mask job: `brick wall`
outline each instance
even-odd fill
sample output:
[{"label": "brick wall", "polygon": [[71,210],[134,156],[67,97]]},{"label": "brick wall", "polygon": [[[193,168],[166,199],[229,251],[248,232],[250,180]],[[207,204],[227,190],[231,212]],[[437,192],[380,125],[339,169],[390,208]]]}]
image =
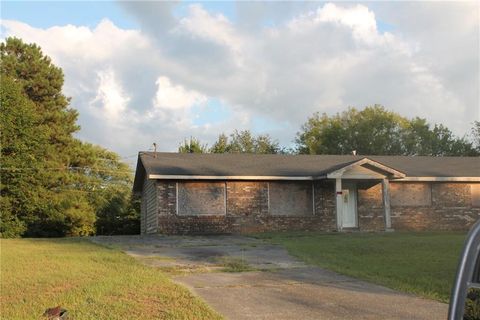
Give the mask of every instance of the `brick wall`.
[{"label": "brick wall", "polygon": [[410,190],[412,193],[421,191],[429,201],[425,201],[421,204],[413,203],[408,199],[402,199],[405,201],[397,201],[392,207],[392,227],[396,230],[466,230],[470,228],[474,222],[480,218],[480,207],[474,205],[474,200],[472,190],[474,184],[464,183],[444,183],[440,182],[426,183],[391,183],[392,198],[402,191],[406,196],[405,190]]},{"label": "brick wall", "polygon": [[[448,230],[452,231],[459,230],[468,230],[480,217],[480,207],[474,205],[472,189],[473,184],[465,183],[425,182],[390,182],[391,209],[392,229],[397,230]],[[369,188],[358,188],[357,208],[359,223],[359,229],[363,231],[379,231],[385,229],[384,211],[381,182]]]},{"label": "brick wall", "polygon": [[264,232],[271,231],[335,231],[323,225],[321,219],[313,217],[289,217],[281,216],[277,217],[271,216],[243,217],[221,216],[174,216],[170,217],[163,217],[159,219],[159,233],[166,234],[219,234]]},{"label": "brick wall", "polygon": [[173,215],[171,216],[166,216],[159,218],[159,226],[158,233],[167,234],[207,234],[228,233],[232,233],[234,228],[233,225],[234,219],[230,217],[220,216],[181,216]]},{"label": "brick wall", "polygon": [[246,182],[243,181],[239,182],[227,182],[227,215],[237,217],[267,215],[268,213],[268,182]]},{"label": "brick wall", "polygon": [[[245,233],[252,232],[296,230],[336,231],[335,194],[333,181],[318,181],[314,183],[314,214],[307,216],[282,216],[272,215],[269,211],[268,182],[250,181],[230,181],[226,183],[226,215],[214,215],[182,216],[177,214],[176,181],[171,181],[156,181],[158,210],[158,232],[169,234]],[[480,207],[472,192],[473,184],[461,183],[410,183],[390,182],[392,206],[391,205],[392,228],[396,230],[467,230],[480,216]],[[384,213],[381,183],[366,186],[358,185],[357,209],[359,229],[363,231],[381,231],[385,229]]]},{"label": "brick wall", "polygon": [[303,216],[280,216],[272,215],[269,211],[268,182],[248,181],[230,181],[226,183],[226,206],[227,210],[226,215],[203,214],[199,215],[176,215],[176,183],[172,181],[157,181],[158,209],[159,214],[158,225],[158,232],[168,234],[202,234],[225,233],[242,233],[272,231],[301,230],[308,230],[331,231],[336,229],[335,216],[335,201],[332,183],[316,183],[314,193],[319,196],[315,202],[315,215]]},{"label": "brick wall", "polygon": [[315,212],[315,216],[319,218],[324,230],[333,231],[337,229],[336,222],[336,210],[335,187],[334,182],[330,181],[318,181],[314,183],[314,194]]},{"label": "brick wall", "polygon": [[358,224],[359,229],[363,231],[380,231],[385,230],[384,208],[382,190],[382,184],[380,183],[368,188],[357,188],[357,202]]}]

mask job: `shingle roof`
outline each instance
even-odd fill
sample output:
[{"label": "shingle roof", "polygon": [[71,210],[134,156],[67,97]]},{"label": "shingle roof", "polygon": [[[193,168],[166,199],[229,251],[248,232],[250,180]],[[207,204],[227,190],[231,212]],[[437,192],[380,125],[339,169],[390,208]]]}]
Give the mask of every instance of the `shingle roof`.
[{"label": "shingle roof", "polygon": [[407,177],[480,177],[480,157],[437,157],[415,156],[375,156],[331,155],[277,155],[243,154],[209,154],[169,153],[157,152],[155,158],[153,152],[140,152],[137,167],[134,186],[134,190],[140,190],[145,173],[156,175],[184,175],[207,176],[278,176],[293,177],[318,176],[330,172],[366,157],[384,165],[405,173]]}]

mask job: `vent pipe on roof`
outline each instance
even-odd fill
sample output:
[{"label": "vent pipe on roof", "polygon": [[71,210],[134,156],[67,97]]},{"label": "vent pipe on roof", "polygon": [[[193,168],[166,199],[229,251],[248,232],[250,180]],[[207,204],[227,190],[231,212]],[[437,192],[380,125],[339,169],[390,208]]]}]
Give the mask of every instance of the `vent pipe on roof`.
[{"label": "vent pipe on roof", "polygon": [[158,157],[157,156],[156,151],[157,153],[157,145],[154,141],[153,145],[154,149],[154,158]]}]

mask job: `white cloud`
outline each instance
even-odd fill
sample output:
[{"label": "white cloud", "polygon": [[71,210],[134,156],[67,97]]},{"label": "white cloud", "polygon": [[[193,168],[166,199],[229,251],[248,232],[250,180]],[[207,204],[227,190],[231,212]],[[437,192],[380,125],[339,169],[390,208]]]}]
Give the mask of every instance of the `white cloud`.
[{"label": "white cloud", "polygon": [[[316,111],[332,113],[344,110],[348,106],[360,107],[379,103],[407,117],[421,116],[431,121],[443,123],[459,134],[465,133],[473,120],[479,118],[479,76],[478,17],[472,7],[459,4],[419,3],[396,3],[338,4],[242,3],[238,5],[241,21],[230,21],[226,15],[211,12],[200,5],[190,5],[185,15],[178,18],[172,14],[173,4],[151,2],[120,2],[141,23],[141,30],[122,29],[105,19],[94,28],[68,25],[45,29],[35,28],[19,21],[2,21],[6,36],[17,36],[28,42],[36,42],[64,70],[66,77],[65,92],[73,97],[72,106],[80,111],[81,137],[124,154],[132,154],[156,141],[163,150],[175,150],[181,140],[193,136],[212,142],[219,132],[251,128],[259,132],[269,132],[286,144],[290,143],[306,118]],[[209,103],[212,99],[222,102],[227,110],[224,121],[208,121]],[[247,14],[260,6],[262,15]],[[387,30],[381,26],[386,23],[393,26]],[[204,121],[200,123],[196,121],[200,116]]]},{"label": "white cloud", "polygon": [[225,16],[221,14],[212,15],[198,4],[194,4],[189,6],[189,16],[179,19],[178,28],[174,29],[174,32],[187,32],[193,36],[206,39],[215,43],[229,47],[233,51],[237,53],[243,46],[242,39],[237,35],[233,26]]},{"label": "white cloud", "polygon": [[186,131],[193,127],[193,121],[196,115],[193,111],[192,108],[196,106],[202,106],[207,102],[208,98],[204,95],[195,91],[186,89],[180,85],[174,85],[168,77],[161,76],[156,80],[157,91],[152,102],[152,107],[146,114],[146,119],[151,121],[175,123],[178,131],[182,129]]},{"label": "white cloud", "polygon": [[175,110],[182,109],[188,109],[197,104],[202,104],[207,101],[207,97],[197,92],[193,91],[189,91],[180,85],[176,85],[172,84],[169,78],[164,76],[161,76],[157,79],[156,84],[158,89],[157,90],[153,104],[155,109],[171,109]]},{"label": "white cloud", "polygon": [[94,109],[93,112],[95,114],[100,118],[110,123],[117,123],[121,121],[121,117],[128,111],[127,107],[130,100],[124,90],[115,79],[114,71],[110,69],[111,70],[99,71],[98,74],[98,89],[96,97],[91,101],[90,106]]},{"label": "white cloud", "polygon": [[323,7],[319,7],[316,11],[311,11],[291,20],[289,24],[290,28],[300,31],[317,26],[318,24],[325,23],[333,23],[345,26],[350,28],[356,40],[364,41],[370,43],[376,40],[377,32],[376,22],[374,13],[365,6],[361,5],[357,5],[353,7],[341,7],[331,3],[326,3]]}]

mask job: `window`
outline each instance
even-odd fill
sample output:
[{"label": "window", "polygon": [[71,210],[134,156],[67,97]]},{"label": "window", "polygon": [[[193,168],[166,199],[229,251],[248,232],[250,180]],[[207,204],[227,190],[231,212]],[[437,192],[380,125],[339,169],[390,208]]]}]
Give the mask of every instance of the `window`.
[{"label": "window", "polygon": [[431,189],[431,185],[428,183],[409,183],[401,182],[399,183],[390,183],[391,206],[395,207],[410,206],[431,206],[432,200]]},{"label": "window", "polygon": [[177,185],[177,211],[179,215],[224,215],[226,202],[225,193],[225,182],[179,182]]},{"label": "window", "polygon": [[300,182],[297,181],[293,182],[270,182],[269,185],[269,211],[271,215],[288,216],[304,216],[313,215],[312,182]]}]

